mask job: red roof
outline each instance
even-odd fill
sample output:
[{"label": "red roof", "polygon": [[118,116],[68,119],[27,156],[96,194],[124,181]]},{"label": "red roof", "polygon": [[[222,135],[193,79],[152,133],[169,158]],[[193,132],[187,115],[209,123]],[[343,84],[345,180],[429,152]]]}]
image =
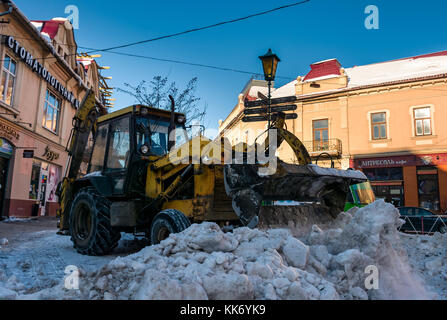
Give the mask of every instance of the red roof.
[{"label": "red roof", "polygon": [[250,96],[248,93],[245,98],[245,100],[250,101],[254,101],[258,99],[258,98]]},{"label": "red roof", "polygon": [[56,36],[59,28],[59,25],[64,23],[66,21],[56,20],[51,20],[47,21],[34,21],[32,22],[43,23],[43,25],[40,31],[42,33],[47,33],[50,37],[52,40]]},{"label": "red roof", "polygon": [[341,65],[338,61],[337,59],[332,59],[326,61],[315,63],[310,66],[311,67],[311,71],[307,74],[303,80],[304,81],[305,81],[331,75],[340,75],[340,71]]}]

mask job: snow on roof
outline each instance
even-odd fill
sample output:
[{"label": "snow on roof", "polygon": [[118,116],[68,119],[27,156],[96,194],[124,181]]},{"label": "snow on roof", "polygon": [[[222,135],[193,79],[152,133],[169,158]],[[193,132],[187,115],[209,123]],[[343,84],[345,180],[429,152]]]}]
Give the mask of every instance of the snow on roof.
[{"label": "snow on roof", "polygon": [[377,84],[395,81],[432,76],[440,74],[447,73],[447,51],[439,52],[439,53],[414,57],[391,61],[344,69],[349,78],[349,88],[367,85]]},{"label": "snow on roof", "polygon": [[[345,71],[348,77],[348,88],[353,88],[362,86],[379,84],[396,81],[408,80],[442,74],[447,74],[447,50],[439,52],[395,60],[360,66],[356,66],[352,68],[346,68]],[[297,79],[275,90],[272,94],[272,98],[276,98],[295,95],[295,86]],[[341,74],[329,74],[316,77],[317,73],[315,73],[309,78],[312,71],[303,80],[303,82],[316,81],[337,77]],[[312,66],[320,65],[324,65],[333,61],[338,61],[334,59],[330,59],[312,64]],[[338,89],[321,92],[327,92],[338,91]]]},{"label": "snow on roof", "polygon": [[304,80],[303,82],[311,82],[323,80],[334,78],[336,78],[340,76],[340,74],[329,74],[331,75],[320,76],[322,77],[313,78],[308,80]]},{"label": "snow on roof", "polygon": [[252,86],[248,92],[248,96],[254,97],[258,98],[258,92],[259,92],[264,95],[267,95],[268,93],[268,88],[266,87],[256,86]]},{"label": "snow on roof", "polygon": [[38,20],[32,21],[31,22],[41,33],[41,34],[50,38],[50,39],[54,39],[58,32],[59,26],[61,24],[63,24],[68,20],[64,18],[54,18],[54,19],[47,21]]},{"label": "snow on roof", "polygon": [[296,80],[293,81],[275,90],[272,94],[272,98],[276,98],[295,95],[295,85],[296,85],[298,81]]}]

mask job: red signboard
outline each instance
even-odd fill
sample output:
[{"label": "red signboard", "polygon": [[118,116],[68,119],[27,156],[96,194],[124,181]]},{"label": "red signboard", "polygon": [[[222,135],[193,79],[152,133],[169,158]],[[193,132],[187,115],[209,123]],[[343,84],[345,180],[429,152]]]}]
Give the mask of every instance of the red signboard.
[{"label": "red signboard", "polygon": [[359,169],[364,168],[388,168],[393,167],[416,166],[426,166],[447,165],[447,154],[425,154],[423,155],[397,156],[372,158],[356,159],[351,160],[351,163],[354,167]]}]

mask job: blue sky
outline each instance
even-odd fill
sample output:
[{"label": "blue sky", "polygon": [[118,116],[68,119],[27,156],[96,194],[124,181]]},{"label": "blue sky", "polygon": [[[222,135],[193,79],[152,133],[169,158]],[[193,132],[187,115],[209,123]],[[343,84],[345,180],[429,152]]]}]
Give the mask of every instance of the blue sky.
[{"label": "blue sky", "polygon": [[[262,72],[260,62],[257,57],[271,48],[282,59],[276,75],[293,78],[308,73],[310,63],[336,57],[344,67],[349,67],[443,50],[447,50],[445,18],[447,2],[439,0],[412,1],[394,0],[312,0],[306,4],[229,25],[123,49],[119,51],[161,58],[186,61],[257,72]],[[240,17],[297,1],[293,0],[233,0],[217,1],[203,0],[139,1],[47,0],[42,1],[26,0],[15,0],[16,5],[31,19],[44,20],[54,17],[66,17],[64,10],[67,5],[76,5],[80,12],[80,28],[75,35],[79,46],[103,48],[151,38]],[[168,76],[182,88],[193,76],[199,78],[197,94],[208,107],[208,113],[204,125],[217,128],[217,120],[225,118],[235,105],[239,93],[249,79],[250,75],[134,58],[128,58],[104,52],[98,62],[112,67],[103,74],[114,77],[110,84],[114,87],[123,87],[125,83],[137,84],[141,80],[149,80],[156,75]],[[364,27],[365,9],[368,5],[375,5],[379,8],[380,30],[368,30]],[[116,109],[136,103],[132,97],[115,91]],[[277,80],[276,86],[285,84],[288,80]]]}]

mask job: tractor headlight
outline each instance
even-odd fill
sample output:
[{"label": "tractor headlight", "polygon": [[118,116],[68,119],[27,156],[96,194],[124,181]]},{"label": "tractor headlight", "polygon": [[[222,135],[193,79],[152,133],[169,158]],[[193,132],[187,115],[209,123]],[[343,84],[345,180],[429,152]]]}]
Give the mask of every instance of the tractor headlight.
[{"label": "tractor headlight", "polygon": [[149,114],[149,109],[145,107],[141,107],[140,110],[140,114],[143,116],[148,116]]},{"label": "tractor headlight", "polygon": [[140,148],[140,152],[145,155],[149,153],[149,147],[146,145],[142,145]]},{"label": "tractor headlight", "polygon": [[179,115],[177,118],[177,122],[180,124],[184,124],[186,120],[186,117],[182,115]]}]

